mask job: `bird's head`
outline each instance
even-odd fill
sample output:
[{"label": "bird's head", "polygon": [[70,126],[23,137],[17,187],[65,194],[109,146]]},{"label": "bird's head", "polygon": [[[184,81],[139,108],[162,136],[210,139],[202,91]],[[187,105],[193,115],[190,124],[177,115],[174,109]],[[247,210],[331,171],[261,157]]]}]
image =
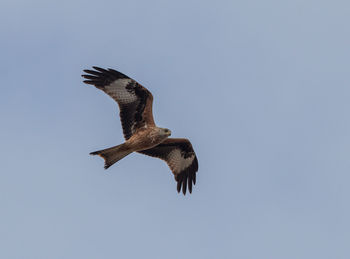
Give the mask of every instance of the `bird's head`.
[{"label": "bird's head", "polygon": [[171,131],[169,129],[165,128],[160,128],[161,134],[167,136],[168,138],[171,134]]}]

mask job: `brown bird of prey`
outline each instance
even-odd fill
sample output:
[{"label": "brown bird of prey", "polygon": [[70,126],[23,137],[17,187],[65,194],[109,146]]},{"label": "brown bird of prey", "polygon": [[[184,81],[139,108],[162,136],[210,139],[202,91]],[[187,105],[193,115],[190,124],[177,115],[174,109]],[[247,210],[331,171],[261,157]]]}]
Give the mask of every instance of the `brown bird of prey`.
[{"label": "brown bird of prey", "polygon": [[84,70],[85,74],[81,76],[85,78],[84,83],[93,85],[107,94],[118,103],[120,111],[120,116],[124,137],[126,141],[122,144],[109,148],[89,153],[92,155],[99,155],[105,160],[105,164],[104,168],[106,169],[121,159],[133,152],[138,152],[150,156],[159,158],[163,160],[167,163],[175,177],[178,192],[182,189],[184,196],[188,185],[189,192],[192,193],[192,187],[196,182],[196,173],[198,170],[198,160],[189,139],[179,138],[167,138],[172,134],[169,129],[157,127],[153,118],[152,109],[153,95],[144,87],[131,78],[113,69],[104,69],[97,67],[93,67],[94,70]]}]

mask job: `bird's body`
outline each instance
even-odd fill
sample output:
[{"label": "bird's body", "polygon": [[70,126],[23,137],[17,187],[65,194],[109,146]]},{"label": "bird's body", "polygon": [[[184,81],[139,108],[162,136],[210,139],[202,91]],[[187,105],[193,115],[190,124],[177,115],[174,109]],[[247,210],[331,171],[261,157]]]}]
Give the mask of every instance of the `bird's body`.
[{"label": "bird's body", "polygon": [[126,144],[135,151],[141,151],[143,150],[152,148],[163,142],[166,138],[170,136],[171,132],[158,127],[145,127],[136,131],[135,134],[130,137],[130,139],[126,140],[125,144]]},{"label": "bird's body", "polygon": [[92,67],[96,70],[84,70],[88,75],[82,75],[86,80],[84,82],[95,86],[106,93],[118,103],[120,110],[120,116],[122,124],[124,136],[126,140],[123,144],[91,153],[89,154],[101,156],[105,161],[105,170],[109,167],[132,152],[137,152],[154,157],[156,157],[166,161],[173,173],[177,182],[177,187],[178,193],[182,188],[184,195],[188,184],[189,191],[192,192],[192,186],[196,181],[196,173],[198,170],[198,161],[191,144],[188,139],[183,139],[167,138],[172,134],[169,129],[157,127],[154,122],[152,111],[153,96],[149,91],[134,80],[119,72],[112,69],[107,70],[97,67]]}]

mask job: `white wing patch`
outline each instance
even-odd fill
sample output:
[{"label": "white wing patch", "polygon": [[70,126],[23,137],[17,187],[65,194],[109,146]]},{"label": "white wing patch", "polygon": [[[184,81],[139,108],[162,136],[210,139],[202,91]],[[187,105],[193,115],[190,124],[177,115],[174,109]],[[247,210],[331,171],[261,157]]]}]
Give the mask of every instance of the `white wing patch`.
[{"label": "white wing patch", "polygon": [[169,162],[169,166],[175,174],[177,174],[181,172],[185,169],[189,167],[192,163],[194,159],[195,155],[193,155],[187,158],[185,158],[181,155],[181,151],[179,149],[175,149],[169,153],[167,157],[167,161]]},{"label": "white wing patch", "polygon": [[113,99],[122,104],[126,104],[129,103],[134,102],[138,99],[135,93],[131,92],[126,89],[126,86],[131,83],[132,83],[133,79],[117,79],[112,83],[106,86],[105,87],[105,92],[113,98]]}]

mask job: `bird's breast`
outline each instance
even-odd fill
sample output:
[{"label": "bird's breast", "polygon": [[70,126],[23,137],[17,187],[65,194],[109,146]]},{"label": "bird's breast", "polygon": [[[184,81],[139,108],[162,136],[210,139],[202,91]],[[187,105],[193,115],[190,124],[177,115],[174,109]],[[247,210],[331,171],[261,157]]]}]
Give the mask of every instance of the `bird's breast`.
[{"label": "bird's breast", "polygon": [[135,132],[133,136],[127,141],[128,145],[135,151],[139,151],[149,149],[159,144],[164,140],[164,136],[160,135],[158,130],[153,128],[143,128],[142,130]]}]

